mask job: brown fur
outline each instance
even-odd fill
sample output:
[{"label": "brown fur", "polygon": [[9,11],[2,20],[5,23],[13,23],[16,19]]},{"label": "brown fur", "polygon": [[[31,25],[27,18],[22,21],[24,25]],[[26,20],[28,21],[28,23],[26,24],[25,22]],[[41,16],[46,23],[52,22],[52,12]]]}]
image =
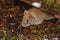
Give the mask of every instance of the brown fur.
[{"label": "brown fur", "polygon": [[[22,26],[26,26],[35,25],[40,24],[44,21],[42,20],[49,20],[55,17],[52,15],[41,11],[36,8],[32,8],[30,9],[29,10],[24,12],[24,15],[22,21]],[[29,25],[27,25],[27,24],[28,24]]]}]

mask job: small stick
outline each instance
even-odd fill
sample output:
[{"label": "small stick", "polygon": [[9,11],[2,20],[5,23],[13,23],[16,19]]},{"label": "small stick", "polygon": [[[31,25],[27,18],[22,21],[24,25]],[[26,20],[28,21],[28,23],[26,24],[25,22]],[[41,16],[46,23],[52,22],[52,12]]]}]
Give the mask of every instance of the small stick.
[{"label": "small stick", "polygon": [[[47,10],[41,7],[37,9],[41,10],[52,14],[54,13],[52,12]],[[26,3],[34,7],[32,4],[32,2],[25,0],[19,0]],[[41,4],[41,1],[40,2]],[[37,7],[36,6],[36,8],[37,8]]]}]

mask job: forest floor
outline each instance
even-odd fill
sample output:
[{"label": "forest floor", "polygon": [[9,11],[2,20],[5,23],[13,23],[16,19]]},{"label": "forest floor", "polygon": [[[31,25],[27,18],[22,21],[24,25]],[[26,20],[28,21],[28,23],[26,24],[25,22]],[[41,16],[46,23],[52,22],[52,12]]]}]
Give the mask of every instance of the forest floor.
[{"label": "forest floor", "polygon": [[[45,19],[42,24],[39,25],[33,25],[28,27],[23,27],[20,25],[23,17],[23,12],[24,12],[24,10],[27,10],[33,7],[23,2],[20,2],[20,1],[18,2],[18,1],[13,1],[13,0],[11,2],[10,1],[8,1],[5,3],[5,1],[4,2],[0,1],[0,40],[40,40],[40,38],[45,38],[46,35],[46,38],[47,38],[51,40],[52,38],[56,38],[56,37],[60,39],[60,19],[56,18],[54,19],[46,21]],[[57,10],[56,9],[54,13],[57,13],[57,10],[60,11],[59,9],[60,9],[58,6]],[[58,13],[60,13],[59,11]],[[10,3],[9,2],[10,2]],[[52,12],[53,12],[53,11]],[[42,39],[43,40],[43,39]]]}]

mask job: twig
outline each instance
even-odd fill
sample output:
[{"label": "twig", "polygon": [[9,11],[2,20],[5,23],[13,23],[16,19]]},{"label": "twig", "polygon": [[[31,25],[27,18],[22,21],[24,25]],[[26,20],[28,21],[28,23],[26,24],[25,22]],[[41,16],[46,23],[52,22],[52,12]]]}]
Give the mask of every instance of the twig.
[{"label": "twig", "polygon": [[[42,8],[38,8],[38,9],[43,11],[46,12],[53,14],[53,12],[52,12],[41,7]],[[26,3],[32,6],[32,1],[23,0],[19,0]],[[34,7],[34,6],[33,5],[33,7]]]}]

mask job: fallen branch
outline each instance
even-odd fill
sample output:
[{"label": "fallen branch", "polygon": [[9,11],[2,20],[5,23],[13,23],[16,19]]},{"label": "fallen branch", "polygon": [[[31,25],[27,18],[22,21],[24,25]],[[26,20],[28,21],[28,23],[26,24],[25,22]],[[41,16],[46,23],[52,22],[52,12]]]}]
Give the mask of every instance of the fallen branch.
[{"label": "fallen branch", "polygon": [[[52,14],[54,13],[41,7],[37,9],[44,11],[45,12],[47,12]],[[21,1],[26,3],[34,7],[32,4],[32,1],[22,0]]]}]

